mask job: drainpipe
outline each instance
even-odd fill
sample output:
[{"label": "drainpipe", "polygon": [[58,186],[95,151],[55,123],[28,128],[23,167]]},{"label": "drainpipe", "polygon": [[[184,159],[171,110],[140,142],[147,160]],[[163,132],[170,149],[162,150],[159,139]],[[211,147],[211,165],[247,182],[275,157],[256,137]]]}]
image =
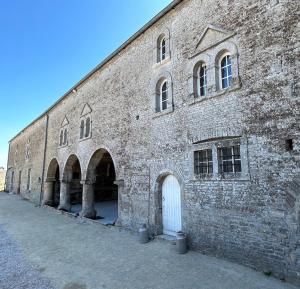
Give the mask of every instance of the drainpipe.
[{"label": "drainpipe", "polygon": [[39,204],[41,207],[42,201],[44,190],[44,174],[45,170],[46,152],[47,146],[48,132],[48,128],[49,116],[50,115],[46,114],[46,125],[45,134],[44,151],[43,160],[42,175],[41,186],[40,193]]}]

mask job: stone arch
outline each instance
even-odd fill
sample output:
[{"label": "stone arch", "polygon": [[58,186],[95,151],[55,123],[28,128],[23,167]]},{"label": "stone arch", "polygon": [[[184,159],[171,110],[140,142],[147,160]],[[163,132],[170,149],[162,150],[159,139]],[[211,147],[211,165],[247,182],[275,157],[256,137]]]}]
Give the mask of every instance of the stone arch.
[{"label": "stone arch", "polygon": [[119,196],[118,185],[116,184],[117,176],[115,163],[113,158],[109,150],[105,148],[100,148],[93,153],[90,159],[87,167],[85,185],[90,187],[90,198],[91,202],[87,207],[87,211],[84,207],[83,214],[84,216],[93,217],[97,218],[101,216],[100,222],[107,224],[114,224],[118,217],[119,206],[118,205]]},{"label": "stone arch", "polygon": [[62,181],[61,186],[62,186],[61,190],[60,199],[61,199],[59,209],[63,210],[70,211],[77,214],[81,211],[82,197],[82,172],[81,163],[79,159],[76,154],[71,154],[67,159],[63,169]]},{"label": "stone arch", "polygon": [[152,87],[154,91],[152,99],[152,103],[153,111],[156,112],[160,112],[159,104],[160,96],[160,92],[161,84],[166,81],[167,81],[167,89],[168,97],[167,106],[168,108],[163,111],[168,112],[173,111],[174,107],[173,94],[173,83],[171,74],[167,71],[164,71],[152,79],[151,83],[151,87]]},{"label": "stone arch", "polygon": [[153,40],[154,47],[153,48],[153,57],[154,63],[160,63],[161,61],[159,54],[160,43],[163,38],[165,39],[165,50],[166,48],[165,54],[166,52],[165,58],[163,61],[171,58],[171,34],[169,29],[165,27],[166,28],[161,29],[158,34],[155,34]]},{"label": "stone arch", "polygon": [[43,200],[43,204],[51,206],[56,207],[59,205],[60,199],[60,171],[59,164],[56,158],[53,158],[50,162],[47,169],[45,184],[44,189]]},{"label": "stone arch", "polygon": [[56,173],[57,168],[59,168],[59,166],[58,162],[56,158],[53,158],[50,162],[48,166],[47,173],[47,179],[52,178],[54,178]]},{"label": "stone arch", "polygon": [[220,62],[223,55],[227,53],[229,54],[231,58],[232,70],[232,86],[238,85],[240,81],[239,78],[238,55],[238,51],[237,47],[233,42],[229,41],[225,41],[216,47],[213,52],[213,56],[215,68],[216,89],[219,90],[221,89],[220,76],[221,76],[220,71]]},{"label": "stone arch", "polygon": [[64,181],[69,181],[72,177],[73,167],[76,163],[78,165],[79,163],[80,173],[80,177],[81,175],[81,167],[80,163],[81,163],[79,159],[76,154],[72,154],[68,156],[67,161],[66,161],[63,169],[63,173],[62,178]]},{"label": "stone arch", "polygon": [[154,186],[154,206],[155,210],[154,227],[155,234],[159,235],[164,233],[163,232],[163,228],[162,209],[162,189],[163,183],[167,176],[171,175],[175,177],[177,179],[180,186],[181,196],[181,209],[182,211],[183,193],[183,185],[182,178],[175,172],[171,170],[163,170],[165,171],[161,171],[155,181]]}]

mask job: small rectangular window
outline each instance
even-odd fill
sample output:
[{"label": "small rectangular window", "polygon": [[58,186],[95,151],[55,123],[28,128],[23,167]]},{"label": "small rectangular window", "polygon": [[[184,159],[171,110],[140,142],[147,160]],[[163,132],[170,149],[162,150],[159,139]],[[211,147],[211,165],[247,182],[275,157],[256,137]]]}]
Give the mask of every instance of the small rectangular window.
[{"label": "small rectangular window", "polygon": [[208,150],[203,150],[195,151],[194,154],[194,168],[195,174],[199,175],[200,174],[209,174],[213,173],[213,167],[212,154],[212,150],[210,149],[206,149]]},{"label": "small rectangular window", "polygon": [[241,172],[241,162],[240,151],[240,147],[241,146],[237,145],[236,146],[224,147],[219,149],[219,158],[220,172],[223,173],[234,173]]}]

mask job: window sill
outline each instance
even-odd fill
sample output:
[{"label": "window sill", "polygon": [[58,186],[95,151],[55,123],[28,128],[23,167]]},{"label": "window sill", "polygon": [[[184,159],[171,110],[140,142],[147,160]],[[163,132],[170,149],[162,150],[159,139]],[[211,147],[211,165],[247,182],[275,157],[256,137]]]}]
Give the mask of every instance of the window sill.
[{"label": "window sill", "polygon": [[240,80],[237,84],[233,85],[232,86],[225,89],[215,91],[205,96],[196,96],[193,94],[190,95],[190,98],[188,102],[189,105],[193,105],[197,103],[206,101],[207,100],[222,96],[228,93],[230,93],[240,89],[242,86]]},{"label": "window sill", "polygon": [[174,109],[173,107],[166,109],[162,111],[156,112],[154,113],[152,117],[153,119],[158,117],[166,115],[171,113],[175,110]]},{"label": "window sill", "polygon": [[157,69],[155,68],[159,68],[159,67],[164,65],[170,62],[172,60],[170,59],[172,58],[168,57],[163,60],[154,64],[153,67],[153,68]]}]

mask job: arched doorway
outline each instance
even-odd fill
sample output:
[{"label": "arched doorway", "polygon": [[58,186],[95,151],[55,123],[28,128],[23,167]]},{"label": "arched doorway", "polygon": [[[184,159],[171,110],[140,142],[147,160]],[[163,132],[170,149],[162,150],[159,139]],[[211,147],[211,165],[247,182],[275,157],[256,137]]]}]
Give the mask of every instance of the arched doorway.
[{"label": "arched doorway", "polygon": [[112,158],[109,152],[104,149],[100,149],[95,152],[92,157],[89,163],[87,173],[87,179],[90,180],[93,185],[94,197],[94,207],[96,211],[96,218],[102,223],[108,225],[114,225],[118,217],[118,187],[119,186],[115,185],[116,175],[114,163]]},{"label": "arched doorway", "polygon": [[182,230],[181,217],[181,192],[180,185],[178,181],[175,176],[171,175],[167,175],[164,179],[162,185],[162,218],[163,234],[170,235],[176,235],[177,232]]},{"label": "arched doorway", "polygon": [[44,195],[43,200],[43,204],[51,206],[57,208],[60,202],[60,178],[59,165],[57,159],[52,159],[49,165],[47,172],[47,176],[45,184]]},{"label": "arched doorway", "polygon": [[75,154],[71,154],[68,159],[65,166],[63,176],[63,182],[65,187],[63,191],[67,196],[67,199],[64,201],[68,204],[62,205],[62,209],[69,210],[73,213],[79,214],[82,208],[82,195],[81,172],[81,166],[79,160]]}]

